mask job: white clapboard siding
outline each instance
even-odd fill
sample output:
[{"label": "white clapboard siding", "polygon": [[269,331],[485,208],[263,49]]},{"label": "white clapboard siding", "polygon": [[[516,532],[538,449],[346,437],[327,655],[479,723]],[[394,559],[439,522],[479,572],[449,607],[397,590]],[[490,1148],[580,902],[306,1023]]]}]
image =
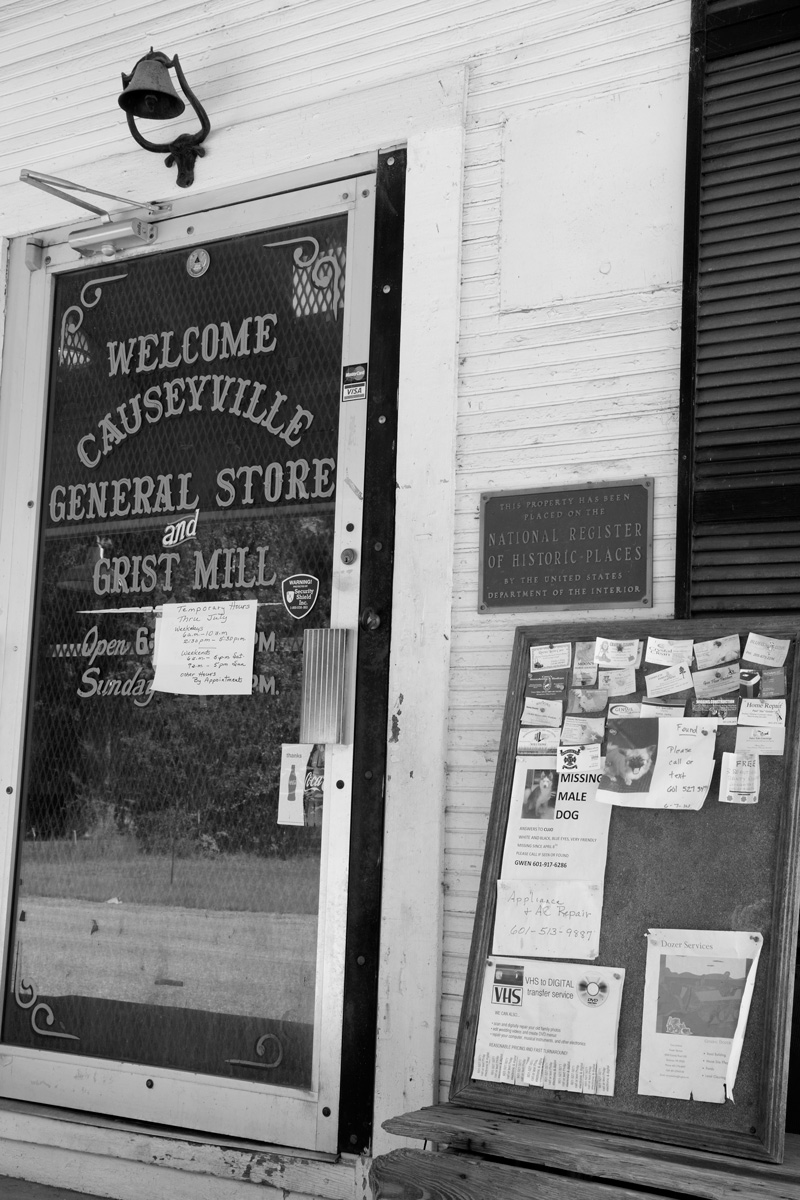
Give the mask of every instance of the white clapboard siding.
[{"label": "white clapboard siding", "polygon": [[[634,88],[645,82],[686,78],[688,59],[688,4],[636,5],[624,15],[616,6],[569,5],[551,13],[536,35],[511,51],[484,55],[474,64],[469,87],[463,227],[459,405],[447,793],[445,815],[444,913],[440,1053],[440,1097],[446,1099],[451,1074],[492,792],[514,629],[519,625],[593,616],[592,612],[477,614],[480,493],[646,475],[656,478],[653,557],[655,608],[640,615],[671,615],[674,583],[678,383],[681,307],[680,289],[673,281],[660,288],[571,300],[528,311],[502,311],[500,300],[500,245],[505,121],[512,115]],[[610,620],[629,613],[594,613]]]}]

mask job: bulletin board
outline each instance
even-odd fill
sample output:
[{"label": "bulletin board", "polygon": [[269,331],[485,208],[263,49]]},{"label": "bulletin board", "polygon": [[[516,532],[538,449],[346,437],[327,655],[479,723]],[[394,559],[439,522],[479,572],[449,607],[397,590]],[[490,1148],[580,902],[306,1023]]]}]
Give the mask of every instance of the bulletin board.
[{"label": "bulletin board", "polygon": [[[452,1103],[523,1118],[528,1117],[759,1160],[782,1161],[797,931],[798,885],[798,630],[773,620],[741,623],[734,617],[686,621],[593,622],[523,627],[516,631],[480,888],[450,1094]],[[618,645],[638,641],[640,654],[630,694],[607,697],[600,753],[619,735],[611,714],[653,710],[642,704],[671,705],[685,735],[722,712],[725,720],[712,727],[713,761],[702,806],[691,810],[628,806],[631,778],[617,783],[625,802],[611,803],[598,955],[587,967],[624,969],[612,1094],[593,1093],[476,1077],[476,1042],[486,997],[487,963],[499,958],[492,953],[496,910],[513,792],[518,791],[521,720],[543,688],[569,708],[576,647],[602,639]],[[649,1025],[643,1030],[649,930],[748,932],[761,945],[732,1095],[719,1102],[640,1093],[640,1060]],[[760,779],[756,802],[729,803],[719,799],[723,754],[733,755],[740,732],[739,718],[750,721],[754,710],[784,723],[783,752],[761,745],[757,754]],[[664,661],[648,662],[651,645],[691,643],[684,665],[693,682],[687,689],[665,693],[645,676],[670,669]],[[557,646],[571,643],[572,665],[566,671],[532,671],[532,648]],[[709,680],[699,665],[716,644],[730,661],[719,665],[719,676],[730,684],[719,704],[708,700]],[[781,642],[788,642],[782,667],[747,660],[745,648],[764,644],[767,659]],[[549,959],[552,979],[559,979],[558,963],[582,963],[580,952]],[[716,982],[700,993],[699,1008],[712,1013]],[[500,956],[514,973],[515,956]],[[689,1015],[678,1030],[691,1033]],[[731,662],[735,663],[736,682],[730,685]],[[728,797],[733,776],[725,774]],[[703,658],[694,658],[699,643]]]}]

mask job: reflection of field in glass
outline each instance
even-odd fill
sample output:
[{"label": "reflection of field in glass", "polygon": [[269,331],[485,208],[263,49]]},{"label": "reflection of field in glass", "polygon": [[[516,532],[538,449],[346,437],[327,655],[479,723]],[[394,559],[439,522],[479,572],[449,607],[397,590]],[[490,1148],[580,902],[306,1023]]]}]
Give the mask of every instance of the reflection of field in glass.
[{"label": "reflection of field in glass", "polygon": [[284,859],[244,854],[180,857],[139,853],[134,838],[110,837],[102,842],[59,840],[26,841],[22,847],[20,895],[109,902],[112,898],[124,903],[248,912],[317,913],[320,857],[312,855]]}]

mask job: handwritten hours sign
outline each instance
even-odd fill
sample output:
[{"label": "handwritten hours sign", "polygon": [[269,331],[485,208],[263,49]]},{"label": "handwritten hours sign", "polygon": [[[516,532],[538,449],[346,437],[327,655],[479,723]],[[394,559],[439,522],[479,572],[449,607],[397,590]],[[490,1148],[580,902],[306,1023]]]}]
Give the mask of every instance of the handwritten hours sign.
[{"label": "handwritten hours sign", "polygon": [[653,480],[643,478],[603,484],[482,494],[481,503],[479,586],[479,611],[629,607],[652,607],[652,536]]}]

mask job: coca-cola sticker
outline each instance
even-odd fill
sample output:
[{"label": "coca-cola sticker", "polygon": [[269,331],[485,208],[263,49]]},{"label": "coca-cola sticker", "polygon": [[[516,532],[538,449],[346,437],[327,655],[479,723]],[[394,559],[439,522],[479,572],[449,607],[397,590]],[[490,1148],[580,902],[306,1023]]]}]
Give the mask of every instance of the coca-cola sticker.
[{"label": "coca-cola sticker", "polygon": [[283,580],[281,584],[282,599],[287,612],[295,619],[301,620],[312,610],[318,600],[320,580],[312,575],[296,574]]}]

